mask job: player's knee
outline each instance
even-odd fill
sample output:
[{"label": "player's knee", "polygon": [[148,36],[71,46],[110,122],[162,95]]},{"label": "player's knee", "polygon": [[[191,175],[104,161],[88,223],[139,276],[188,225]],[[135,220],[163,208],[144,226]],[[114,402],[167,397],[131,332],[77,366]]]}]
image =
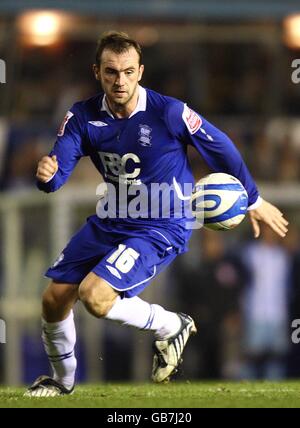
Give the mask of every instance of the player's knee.
[{"label": "player's knee", "polygon": [[70,311],[78,298],[78,293],[76,287],[68,285],[56,284],[52,283],[44,292],[42,298],[42,303],[43,315],[44,319],[49,322],[57,322],[63,320]]},{"label": "player's knee", "polygon": [[57,298],[54,293],[53,293],[48,289],[46,289],[43,294],[42,298],[42,302],[43,312],[46,313],[52,312],[56,312],[60,305],[61,304]]},{"label": "player's knee", "polygon": [[98,284],[89,282],[84,280],[79,287],[79,297],[82,302],[89,313],[93,315],[98,318],[101,318],[106,316],[112,307],[115,301],[115,296],[106,295],[106,294],[102,292],[101,288]]}]

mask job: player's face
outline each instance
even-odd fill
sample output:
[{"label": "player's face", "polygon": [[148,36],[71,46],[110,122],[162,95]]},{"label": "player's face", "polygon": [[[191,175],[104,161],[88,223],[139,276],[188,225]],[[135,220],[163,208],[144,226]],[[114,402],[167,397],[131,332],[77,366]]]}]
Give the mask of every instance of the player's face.
[{"label": "player's face", "polygon": [[117,106],[124,107],[131,103],[137,102],[138,90],[137,92],[138,82],[141,80],[144,68],[143,65],[139,65],[139,56],[134,48],[130,48],[129,50],[119,54],[107,49],[102,52],[101,63],[97,74],[97,66],[95,72],[96,76],[101,82],[102,87],[107,97],[110,106],[112,107]]}]

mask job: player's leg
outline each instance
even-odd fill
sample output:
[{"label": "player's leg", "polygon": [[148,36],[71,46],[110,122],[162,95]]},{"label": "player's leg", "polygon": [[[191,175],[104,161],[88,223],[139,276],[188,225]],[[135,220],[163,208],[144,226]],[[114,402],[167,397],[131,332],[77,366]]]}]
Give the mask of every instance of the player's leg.
[{"label": "player's leg", "polygon": [[175,313],[166,310],[161,306],[149,303],[136,296],[129,298],[124,297],[120,299],[120,292],[116,290],[105,280],[92,272],[83,280],[79,288],[79,298],[91,314],[98,318],[104,318],[118,322],[123,325],[132,326],[142,330],[149,330],[154,332],[157,338],[162,339],[168,338],[175,334],[181,328],[181,321],[179,316]]},{"label": "player's leg", "polygon": [[70,284],[58,283],[52,280],[46,289],[43,294],[42,301],[42,315],[44,320],[49,323],[58,323],[63,321],[67,319],[75,304],[79,300],[78,293],[78,289],[79,285],[75,284]]},{"label": "player's leg", "polygon": [[33,397],[43,397],[54,396],[71,393],[74,387],[77,363],[74,352],[76,340],[76,333],[73,314],[73,308],[78,298],[78,285],[51,282],[43,294],[42,304],[43,308],[42,327],[42,336],[44,347],[53,371],[53,377],[42,376],[35,381],[31,388],[27,391],[26,395]]},{"label": "player's leg", "polygon": [[125,241],[107,255],[82,282],[79,289],[79,296],[88,311],[97,317],[101,317],[118,322],[124,325],[131,326],[144,330],[154,331],[157,340],[154,344],[155,353],[152,378],[156,382],[161,382],[168,379],[174,372],[181,361],[181,355],[190,336],[197,332],[194,322],[190,317],[165,310],[162,306],[148,303],[137,296],[149,283],[153,277],[174,260],[176,254],[161,249],[157,244],[145,239],[133,238]]},{"label": "player's leg", "polygon": [[86,277],[80,284],[78,292],[79,298],[89,313],[98,318],[102,318],[106,316],[111,309],[115,304],[117,300],[120,293],[116,290],[111,287],[106,281],[91,271]]},{"label": "player's leg", "polygon": [[44,378],[38,379],[28,391],[29,396],[46,396],[59,395],[59,392],[68,393],[73,386],[76,363],[74,351],[76,336],[72,309],[78,298],[78,287],[84,278],[112,247],[111,241],[112,229],[107,230],[105,225],[91,217],[83,227],[73,236],[68,244],[52,266],[48,269],[45,275],[53,281],[46,290],[43,296],[43,341],[54,372],[54,379]]}]

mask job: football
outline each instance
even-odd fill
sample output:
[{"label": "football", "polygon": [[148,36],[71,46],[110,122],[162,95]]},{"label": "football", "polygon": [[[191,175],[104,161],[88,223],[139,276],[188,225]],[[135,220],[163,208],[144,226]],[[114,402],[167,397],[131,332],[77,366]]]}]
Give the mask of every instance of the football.
[{"label": "football", "polygon": [[225,173],[214,173],[206,176],[197,182],[194,188],[191,198],[191,206],[193,215],[198,221],[202,223],[205,228],[224,231],[233,229],[241,223],[247,213],[248,203],[248,194],[241,182],[235,177]]}]

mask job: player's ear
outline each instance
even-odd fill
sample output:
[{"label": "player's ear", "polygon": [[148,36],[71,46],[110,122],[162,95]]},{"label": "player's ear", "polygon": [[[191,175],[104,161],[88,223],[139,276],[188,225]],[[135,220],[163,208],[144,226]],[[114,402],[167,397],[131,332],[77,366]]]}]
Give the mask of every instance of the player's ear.
[{"label": "player's ear", "polygon": [[93,69],[94,75],[96,79],[96,80],[100,80],[100,68],[97,64],[93,64]]},{"label": "player's ear", "polygon": [[138,83],[142,78],[144,70],[144,65],[140,65],[139,72]]}]

